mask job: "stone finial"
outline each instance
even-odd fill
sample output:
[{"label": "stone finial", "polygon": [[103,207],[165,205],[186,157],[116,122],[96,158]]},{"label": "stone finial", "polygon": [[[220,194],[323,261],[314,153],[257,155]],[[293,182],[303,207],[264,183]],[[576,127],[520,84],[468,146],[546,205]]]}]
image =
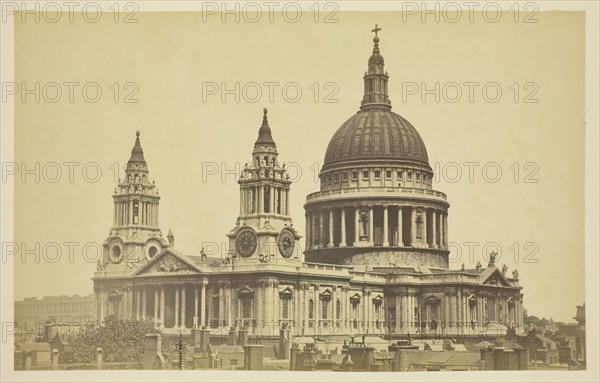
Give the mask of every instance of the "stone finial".
[{"label": "stone finial", "polygon": [[519,274],[517,269],[513,270],[512,274],[514,279],[518,279],[519,278]]},{"label": "stone finial", "polygon": [[502,274],[505,275],[506,275],[507,269],[508,271],[508,267],[505,263],[502,267]]}]

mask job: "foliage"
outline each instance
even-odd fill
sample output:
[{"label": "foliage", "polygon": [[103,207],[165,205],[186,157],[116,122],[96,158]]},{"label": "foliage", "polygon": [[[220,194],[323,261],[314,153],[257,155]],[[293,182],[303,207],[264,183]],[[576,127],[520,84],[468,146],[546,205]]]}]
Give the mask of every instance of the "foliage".
[{"label": "foliage", "polygon": [[107,316],[104,320],[102,325],[92,324],[85,326],[71,344],[66,345],[61,359],[61,363],[96,363],[97,349],[102,347],[103,357],[103,362],[142,362],[144,351],[144,338],[147,333],[156,333],[154,322],[146,320],[126,319],[116,316]]}]

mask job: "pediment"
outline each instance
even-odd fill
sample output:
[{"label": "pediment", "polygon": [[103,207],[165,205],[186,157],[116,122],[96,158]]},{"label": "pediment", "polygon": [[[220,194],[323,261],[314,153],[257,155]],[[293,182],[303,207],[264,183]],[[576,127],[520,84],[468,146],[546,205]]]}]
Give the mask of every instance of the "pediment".
[{"label": "pediment", "polygon": [[428,304],[439,304],[441,303],[441,299],[436,297],[437,296],[431,295],[425,299],[425,302]]},{"label": "pediment", "polygon": [[497,269],[485,278],[482,284],[487,285],[497,286],[510,287],[511,285],[507,280],[505,276]]},{"label": "pediment", "polygon": [[254,294],[254,292],[249,286],[245,285],[244,286],[238,289],[237,292],[238,296],[250,296]]},{"label": "pediment", "polygon": [[149,275],[188,274],[199,274],[200,271],[190,260],[170,249],[165,249],[165,250],[133,274],[134,276]]},{"label": "pediment", "polygon": [[293,295],[293,291],[290,287],[286,287],[285,289],[279,292],[280,297],[285,298],[291,298]]}]

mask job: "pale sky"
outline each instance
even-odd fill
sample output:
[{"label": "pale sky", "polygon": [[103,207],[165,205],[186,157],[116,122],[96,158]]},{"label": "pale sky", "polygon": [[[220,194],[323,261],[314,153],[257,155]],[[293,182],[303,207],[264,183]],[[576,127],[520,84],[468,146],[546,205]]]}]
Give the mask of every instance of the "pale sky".
[{"label": "pale sky", "polygon": [[[30,174],[24,184],[18,178],[15,189],[15,240],[33,250],[37,241],[54,258],[50,243],[58,243],[63,257],[53,263],[27,255],[24,264],[16,260],[15,299],[33,296],[91,293],[95,263],[85,261],[81,251],[82,244],[105,241],[112,223],[112,193],[116,184],[113,163],[126,164],[138,129],[150,173],[160,192],[160,225],[164,233],[173,229],[178,250],[197,256],[204,242],[224,243],[239,211],[239,189],[234,175],[207,175],[202,169],[242,167],[248,161],[261,124],[263,107],[269,108],[269,120],[281,162],[297,163],[303,173],[292,185],[290,205],[296,228],[304,235],[304,204],[306,195],[319,189],[316,179],[328,142],[338,127],[358,110],[362,96],[362,79],[372,47],[372,29],[376,23],[382,26],[380,48],[390,77],[389,92],[394,111],[412,122],[426,144],[431,166],[437,174],[434,188],[449,195],[449,241],[454,243],[452,268],[472,267],[482,259],[484,244],[497,243],[501,252],[497,265],[519,270],[526,308],[532,314],[569,322],[584,299],[584,14],[559,12],[537,14],[538,24],[515,23],[510,15],[495,23],[477,22],[439,23],[403,22],[397,13],[341,13],[337,14],[338,23],[317,23],[309,16],[294,24],[276,18],[275,23],[222,22],[217,18],[204,21],[199,13],[140,13],[136,24],[115,23],[107,16],[99,22],[16,23],[16,81],[33,89],[36,81],[49,93],[36,104],[32,95],[24,102],[16,101],[15,138],[16,162],[33,169],[37,161],[48,173],[37,183]],[[81,94],[82,86],[95,81],[104,90],[98,103],[85,102]],[[79,162],[71,183],[66,165],[57,183],[47,182],[55,173],[50,163],[72,162]],[[202,94],[210,84],[234,89],[239,82],[241,97]],[[80,173],[83,165],[96,162],[103,172],[98,182],[87,182]],[[406,94],[415,87],[435,89],[436,81],[446,96],[435,102],[434,95]],[[133,88],[122,89],[128,81],[138,84],[137,103],[121,102]],[[55,94],[49,82],[60,83],[64,94],[57,103],[47,102]],[[487,164],[487,177],[495,177],[497,167],[503,172],[497,183],[485,181],[481,169]],[[65,82],[77,82],[73,103],[69,103]],[[294,87],[303,91],[296,103],[283,97],[282,89],[287,84],[289,97],[295,97]],[[78,242],[73,260],[69,260],[67,242]],[[477,242],[474,259],[467,257],[470,242]],[[471,183],[468,173],[470,161],[478,164]],[[119,103],[114,101],[113,83],[120,83]],[[267,83],[276,82],[273,100],[269,100]],[[469,82],[476,82],[473,101],[469,102]],[[497,87],[503,91],[497,102],[491,102]],[[464,174],[453,181],[456,163]],[[257,99],[253,83],[257,83],[264,94]],[[452,103],[457,86],[464,92]],[[323,102],[333,90],[333,102]],[[527,95],[538,103],[524,103]],[[487,83],[487,101],[481,93]]]}]

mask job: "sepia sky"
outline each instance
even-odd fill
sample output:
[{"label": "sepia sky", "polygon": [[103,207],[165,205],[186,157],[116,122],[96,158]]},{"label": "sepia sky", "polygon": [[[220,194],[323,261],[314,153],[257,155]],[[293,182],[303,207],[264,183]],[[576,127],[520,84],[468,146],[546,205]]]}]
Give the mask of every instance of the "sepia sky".
[{"label": "sepia sky", "polygon": [[[95,266],[93,245],[86,260],[81,251],[84,244],[104,242],[112,223],[112,193],[116,183],[115,169],[126,165],[138,129],[144,154],[161,196],[159,220],[164,234],[172,228],[178,250],[196,256],[205,242],[224,246],[227,232],[234,226],[239,208],[239,192],[234,171],[250,160],[265,106],[281,162],[294,163],[290,205],[295,225],[303,235],[305,195],[318,190],[317,177],[329,140],[340,125],[357,111],[362,97],[362,80],[373,45],[371,31],[376,23],[382,28],[380,46],[390,78],[388,88],[394,111],[409,120],[424,139],[435,176],[434,188],[448,194],[452,268],[473,267],[478,261],[485,265],[484,251],[498,250],[497,267],[518,268],[528,313],[571,322],[576,306],[584,303],[584,13],[571,12],[539,12],[536,23],[515,22],[513,13],[505,13],[497,23],[463,17],[457,23],[426,21],[389,12],[339,12],[334,17],[338,23],[323,23],[326,12],[320,13],[318,23],[310,13],[294,24],[277,15],[271,24],[266,17],[255,23],[193,13],[137,13],[138,23],[115,23],[110,14],[95,23],[64,19],[56,23],[15,23],[15,56],[16,82],[32,89],[40,82],[40,101],[29,94],[24,102],[17,96],[15,116],[15,162],[33,169],[39,163],[39,183],[31,173],[23,183],[18,173],[15,184],[15,241],[31,250],[39,243],[39,252],[19,253],[15,262],[15,299],[33,296],[91,293]],[[81,91],[85,84],[93,98],[95,82],[103,89],[98,102],[85,101]],[[71,103],[67,94],[69,82],[77,82]],[[133,89],[138,103],[123,102]],[[77,243],[71,260],[68,252],[71,241]],[[72,181],[66,163],[75,162]],[[64,93],[56,100],[54,81]],[[276,83],[271,101],[267,83]],[[98,180],[93,180],[97,167],[103,171]],[[53,262],[59,248],[62,256]]]}]

